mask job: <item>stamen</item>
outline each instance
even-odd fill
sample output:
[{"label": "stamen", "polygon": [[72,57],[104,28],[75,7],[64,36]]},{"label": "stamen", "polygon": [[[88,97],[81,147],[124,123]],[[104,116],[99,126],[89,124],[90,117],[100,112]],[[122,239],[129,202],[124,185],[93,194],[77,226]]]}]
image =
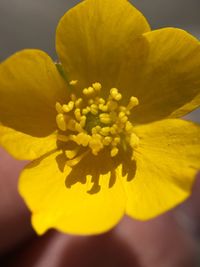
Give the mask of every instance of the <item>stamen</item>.
[{"label": "stamen", "polygon": [[77,121],[81,121],[81,112],[79,108],[76,108],[74,112],[75,117]]},{"label": "stamen", "polygon": [[92,85],[95,90],[96,91],[100,91],[102,87],[100,83],[96,82],[97,83],[93,83],[93,85]]},{"label": "stamen", "polygon": [[127,110],[130,110],[135,107],[139,104],[138,98],[132,96],[130,99],[129,103],[127,107]]},{"label": "stamen", "polygon": [[102,128],[101,128],[99,132],[100,132],[100,134],[104,136],[108,136],[110,132],[110,127],[104,127]]},{"label": "stamen", "polygon": [[[111,88],[107,99],[100,97],[102,86],[98,81],[87,88],[82,89],[83,97],[78,98],[74,93],[70,95],[70,101],[62,106],[58,101],[55,106],[57,113],[56,120],[58,128],[58,132],[57,139],[62,142],[74,142],[77,146],[77,148],[70,150],[65,150],[65,153],[68,159],[66,164],[69,166],[74,166],[81,160],[85,153],[84,153],[77,157],[79,150],[79,146],[82,146],[83,152],[87,147],[87,154],[90,150],[93,155],[97,156],[100,151],[104,149],[104,147],[110,148],[110,153],[111,157],[115,157],[122,150],[126,151],[128,147],[134,150],[139,145],[139,139],[134,132],[133,124],[129,120],[129,116],[133,108],[139,104],[138,98],[132,96],[129,100],[128,105],[124,106],[119,104],[122,97],[117,88]],[[71,81],[70,84],[75,85],[78,81]]]},{"label": "stamen", "polygon": [[71,101],[66,105],[63,105],[62,107],[63,111],[67,113],[71,111],[71,109],[72,111],[74,107],[74,103],[75,102]]},{"label": "stamen", "polygon": [[71,150],[67,150],[66,149],[65,154],[68,159],[73,159],[78,153],[79,149],[77,148],[77,149]]},{"label": "stamen", "polygon": [[79,99],[75,101],[75,106],[76,108],[80,108],[83,101],[82,97],[81,99],[80,97]]},{"label": "stamen", "polygon": [[107,113],[102,113],[102,115],[101,113],[99,117],[101,122],[105,124],[110,124],[111,123],[111,119],[109,114]]},{"label": "stamen", "polygon": [[102,136],[99,134],[93,134],[91,139],[89,143],[89,147],[92,149],[92,153],[95,155],[97,155],[100,150],[102,150],[104,146],[102,140]]},{"label": "stamen", "polygon": [[112,137],[108,136],[106,136],[103,140],[103,144],[106,146],[110,145],[112,141]]},{"label": "stamen", "polygon": [[59,129],[63,131],[66,131],[67,130],[67,126],[64,115],[60,113],[56,116],[56,121]]},{"label": "stamen", "polygon": [[117,147],[114,147],[111,151],[111,157],[114,157],[118,154],[119,150]]},{"label": "stamen", "polygon": [[78,83],[78,80],[71,80],[70,83],[70,85],[74,86],[75,85]]},{"label": "stamen", "polygon": [[116,88],[112,88],[110,91],[110,95],[113,99],[117,101],[121,100],[122,96],[119,92],[118,94],[118,89]]},{"label": "stamen", "polygon": [[58,102],[56,102],[56,105],[55,105],[57,113],[63,113],[62,105]]}]

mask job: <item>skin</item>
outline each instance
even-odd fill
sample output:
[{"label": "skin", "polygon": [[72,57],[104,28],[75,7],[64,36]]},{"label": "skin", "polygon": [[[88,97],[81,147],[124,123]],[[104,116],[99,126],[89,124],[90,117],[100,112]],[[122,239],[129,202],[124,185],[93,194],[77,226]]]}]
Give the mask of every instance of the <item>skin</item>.
[{"label": "skin", "polygon": [[0,149],[0,186],[1,190],[0,199],[0,253],[2,257],[0,264],[1,266],[26,267],[63,267],[67,266],[80,267],[98,267],[102,266],[129,267],[189,267],[198,266],[197,259],[197,248],[200,229],[200,210],[198,206],[200,187],[200,176],[194,187],[193,194],[189,200],[175,209],[155,219],[145,222],[135,221],[125,217],[116,228],[109,232],[98,236],[83,237],[66,235],[52,230],[38,238],[30,226],[30,215],[22,200],[17,193],[17,180],[20,171],[26,163],[16,161],[9,156],[6,152]]}]

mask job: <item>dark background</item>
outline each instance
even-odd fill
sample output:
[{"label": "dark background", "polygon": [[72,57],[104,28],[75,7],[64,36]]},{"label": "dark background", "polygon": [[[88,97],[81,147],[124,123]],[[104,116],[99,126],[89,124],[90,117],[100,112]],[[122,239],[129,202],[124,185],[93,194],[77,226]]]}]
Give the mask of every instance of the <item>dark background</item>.
[{"label": "dark background", "polygon": [[[81,1],[75,0],[0,0],[0,62],[15,52],[24,48],[36,48],[44,50],[56,60],[55,47],[55,33],[56,27],[60,18],[68,9]],[[132,0],[131,2],[145,15],[153,29],[170,26],[182,28],[188,31],[194,35],[200,37],[200,0]],[[188,117],[200,122],[200,112],[198,110]]]}]

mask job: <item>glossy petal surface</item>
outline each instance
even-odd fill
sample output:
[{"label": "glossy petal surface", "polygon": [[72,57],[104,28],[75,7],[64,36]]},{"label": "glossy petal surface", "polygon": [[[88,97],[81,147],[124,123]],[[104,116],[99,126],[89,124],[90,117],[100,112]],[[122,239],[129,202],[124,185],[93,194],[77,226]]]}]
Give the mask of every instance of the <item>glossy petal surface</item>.
[{"label": "glossy petal surface", "polygon": [[[125,196],[121,180],[117,177],[113,177],[111,173],[114,169],[110,157],[104,158],[86,156],[76,167],[70,168],[63,168],[65,164],[66,158],[58,152],[33,162],[25,168],[21,175],[19,186],[20,193],[21,193],[33,214],[32,221],[34,227],[39,234],[41,234],[51,227],[56,228],[64,232],[80,234],[92,234],[106,231],[113,227],[120,219],[123,216],[125,207]],[[103,159],[107,160],[105,167]]]},{"label": "glossy petal surface", "polygon": [[45,136],[56,130],[55,115],[56,117],[55,105],[56,101],[64,101],[67,97],[67,90],[64,82],[57,70],[54,63],[46,53],[38,50],[25,50],[15,54],[9,58],[0,65],[0,122],[6,126],[33,136]]},{"label": "glossy petal surface", "polygon": [[60,21],[57,30],[56,40],[57,52],[63,65],[68,75],[70,80],[78,80],[80,88],[83,88],[97,81],[101,82],[106,88],[114,86],[119,73],[120,67],[122,63],[125,59],[124,55],[126,51],[127,45],[130,41],[135,39],[139,35],[150,30],[148,23],[141,13],[126,0],[105,1],[99,0],[86,0],[67,12]]},{"label": "glossy petal surface", "polygon": [[54,133],[48,136],[44,137],[35,137],[19,132],[16,131],[10,128],[3,126],[0,125],[0,145],[5,149],[15,158],[19,160],[33,160],[57,148],[56,141],[56,134]]},{"label": "glossy petal surface", "polygon": [[149,219],[158,215],[172,208],[187,198],[191,193],[192,186],[196,175],[200,167],[200,127],[194,123],[175,119],[171,119],[136,127],[135,130],[140,140],[140,145],[135,153],[136,167],[136,173],[134,178],[129,182],[125,181],[125,185],[128,199],[127,206],[127,214],[135,218],[143,220]]},{"label": "glossy petal surface", "polygon": [[180,117],[190,112],[199,106],[200,102],[200,42],[190,34],[182,30],[173,28],[166,28],[146,33],[132,43],[127,51],[126,61],[124,61],[118,80],[118,88],[124,90],[124,95],[128,97],[135,96],[139,99],[140,104],[134,112],[133,120],[138,123],[146,123],[168,117]]}]

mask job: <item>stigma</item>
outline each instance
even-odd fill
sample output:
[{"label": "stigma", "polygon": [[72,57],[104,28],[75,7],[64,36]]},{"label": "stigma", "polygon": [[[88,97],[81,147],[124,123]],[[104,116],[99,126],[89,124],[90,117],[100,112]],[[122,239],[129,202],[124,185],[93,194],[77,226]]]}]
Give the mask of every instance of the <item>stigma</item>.
[{"label": "stigma", "polygon": [[[134,128],[129,119],[132,111],[139,103],[138,99],[133,96],[130,97],[126,106],[120,104],[122,100],[123,96],[117,88],[111,88],[106,99],[101,97],[102,86],[99,82],[95,82],[90,86],[82,90],[81,94],[77,95],[72,93],[69,100],[66,104],[60,104],[58,101],[55,106],[57,113],[56,120],[58,131],[57,139],[61,142],[67,143],[72,142],[76,145],[74,150],[66,150],[65,153],[69,160],[68,163],[73,165],[76,162],[82,158],[82,155],[90,151],[93,155],[97,156],[99,152],[106,148],[109,152],[111,157],[116,157],[121,150],[127,151],[125,150],[129,148],[133,150],[139,145],[139,139],[134,132]],[[85,151],[81,155],[78,156],[80,148]],[[76,85],[77,81],[71,81],[69,85]]]}]

